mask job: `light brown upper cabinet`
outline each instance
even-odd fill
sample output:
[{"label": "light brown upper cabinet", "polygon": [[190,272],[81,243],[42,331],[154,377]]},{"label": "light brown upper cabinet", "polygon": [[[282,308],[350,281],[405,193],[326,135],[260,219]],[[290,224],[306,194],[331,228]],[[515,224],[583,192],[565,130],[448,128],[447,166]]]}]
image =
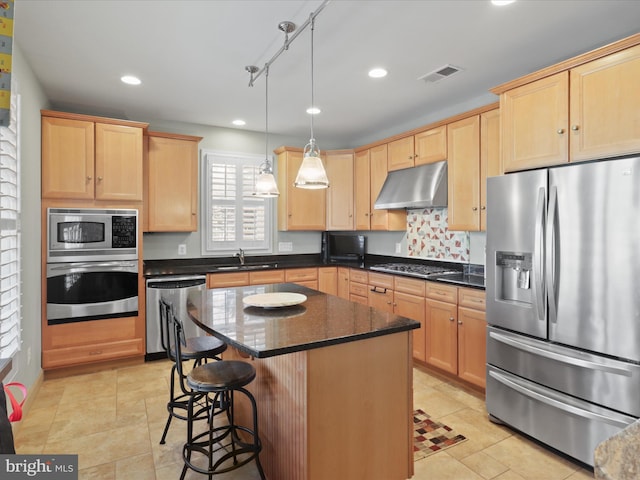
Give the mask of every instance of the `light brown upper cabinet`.
[{"label": "light brown upper cabinet", "polygon": [[386,178],[388,172],[387,159],[387,143],[373,147],[369,149],[370,173],[370,179],[371,183],[370,192],[370,230],[406,230],[406,210],[378,210],[374,209],[374,204]]},{"label": "light brown upper cabinet", "polygon": [[480,124],[479,114],[471,117],[457,121],[448,125],[448,226],[449,230],[477,231],[480,227]]},{"label": "light brown upper cabinet", "polygon": [[500,152],[500,109],[496,109],[480,114],[480,222],[480,231],[486,231],[486,215],[487,177],[502,175]]},{"label": "light brown upper cabinet", "polygon": [[370,161],[369,149],[355,153],[354,165],[355,214],[355,230],[370,230],[371,226],[371,200]]},{"label": "light brown upper cabinet", "polygon": [[143,131],[149,125],[144,123],[114,120],[98,117],[42,110],[42,198],[123,201],[143,201]]},{"label": "light brown upper cabinet", "polygon": [[274,151],[277,155],[277,181],[280,194],[278,201],[278,227],[279,231],[294,230],[318,230],[322,231],[326,229],[326,189],[311,190],[298,188],[293,185],[304,156],[302,150],[288,147],[280,147]]},{"label": "light brown upper cabinet", "polygon": [[330,185],[327,191],[327,209],[326,230],[354,230],[355,221],[354,212],[354,155],[352,151],[328,151],[325,156],[325,166]]},{"label": "light brown upper cabinet", "polygon": [[415,152],[414,154],[415,166],[430,163],[447,159],[447,126],[443,125],[438,127],[427,130],[414,136],[414,144]]},{"label": "light brown upper cabinet", "polygon": [[148,183],[145,198],[145,213],[147,216],[148,232],[197,231],[198,181],[198,144],[202,137],[154,132],[148,132],[145,177]]},{"label": "light brown upper cabinet", "polygon": [[408,136],[388,143],[388,171],[402,169],[447,159],[447,125],[441,125],[441,126],[424,131],[412,136]]},{"label": "light brown upper cabinet", "polygon": [[387,170],[390,171],[412,167],[415,165],[414,146],[414,136],[409,136],[388,143],[387,146]]},{"label": "light brown upper cabinet", "polygon": [[635,36],[559,64],[540,73],[536,73],[492,90],[500,95],[503,167],[506,172],[640,152],[640,123],[637,116],[640,109],[640,97],[637,92],[640,81],[640,44],[623,49],[633,42],[638,43],[640,37]]}]

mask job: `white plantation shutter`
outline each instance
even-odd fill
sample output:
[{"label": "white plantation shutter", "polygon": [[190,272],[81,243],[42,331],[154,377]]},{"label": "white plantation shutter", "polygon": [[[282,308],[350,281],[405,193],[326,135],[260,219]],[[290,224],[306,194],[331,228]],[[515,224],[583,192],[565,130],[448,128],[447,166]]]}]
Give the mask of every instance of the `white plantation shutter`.
[{"label": "white plantation shutter", "polygon": [[254,196],[255,182],[264,159],[262,155],[234,154],[215,152],[203,152],[204,161],[203,186],[205,201],[203,208],[203,240],[202,238],[203,254],[218,254],[242,249],[247,251],[262,252],[269,252],[271,248],[271,224],[273,200]]},{"label": "white plantation shutter", "polygon": [[10,123],[8,127],[0,127],[0,264],[0,358],[8,358],[13,356],[20,348],[21,311],[20,306],[20,208],[18,130],[19,100],[18,95],[11,95]]}]

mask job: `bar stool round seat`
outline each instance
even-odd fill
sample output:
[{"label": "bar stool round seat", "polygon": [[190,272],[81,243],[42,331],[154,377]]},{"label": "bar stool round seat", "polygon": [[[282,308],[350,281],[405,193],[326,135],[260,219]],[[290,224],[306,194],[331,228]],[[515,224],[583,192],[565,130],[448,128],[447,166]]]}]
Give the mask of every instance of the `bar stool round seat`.
[{"label": "bar stool round seat", "polygon": [[[259,458],[262,447],[258,434],[257,411],[256,401],[251,393],[244,388],[256,378],[256,370],[252,365],[246,362],[234,360],[223,360],[202,365],[195,368],[186,376],[186,383],[193,393],[189,402],[188,413],[187,441],[183,448],[184,465],[181,480],[185,478],[188,468],[211,477],[215,475],[226,473],[254,461],[261,478],[265,478]],[[194,410],[202,396],[214,394],[214,399],[211,403],[209,430],[194,435],[192,418],[197,418],[198,412]],[[250,407],[251,426],[237,424],[235,411],[236,394],[240,394],[249,401]],[[226,412],[226,420],[220,421],[217,416]]]}]

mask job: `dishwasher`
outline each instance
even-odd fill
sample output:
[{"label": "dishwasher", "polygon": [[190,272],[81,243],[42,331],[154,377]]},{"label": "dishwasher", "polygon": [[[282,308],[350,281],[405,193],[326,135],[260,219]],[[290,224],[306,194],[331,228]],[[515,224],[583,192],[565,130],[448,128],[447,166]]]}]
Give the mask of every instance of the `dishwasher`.
[{"label": "dishwasher", "polygon": [[189,320],[186,307],[186,301],[189,294],[195,291],[204,291],[206,287],[206,275],[175,275],[173,276],[164,276],[146,279],[146,361],[168,358],[162,344],[159,314],[159,301],[161,297],[172,304],[177,318],[182,320],[186,337],[203,336],[207,334]]}]

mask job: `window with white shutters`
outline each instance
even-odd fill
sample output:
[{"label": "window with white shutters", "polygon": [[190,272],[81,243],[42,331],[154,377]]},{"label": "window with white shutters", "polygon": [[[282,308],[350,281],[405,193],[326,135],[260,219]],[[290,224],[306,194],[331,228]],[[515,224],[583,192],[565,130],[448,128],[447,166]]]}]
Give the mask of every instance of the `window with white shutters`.
[{"label": "window with white shutters", "polygon": [[18,128],[19,98],[15,93],[11,97],[10,124],[6,127],[0,127],[0,270],[0,358],[11,358],[20,348],[21,311],[20,302],[20,208]]},{"label": "window with white shutters", "polygon": [[254,196],[256,178],[265,159],[264,155],[239,154],[203,151],[203,159],[202,190],[204,198],[201,220],[202,224],[202,254],[212,255],[236,251],[240,248],[249,252],[270,252],[271,248],[273,205],[275,200]]}]

